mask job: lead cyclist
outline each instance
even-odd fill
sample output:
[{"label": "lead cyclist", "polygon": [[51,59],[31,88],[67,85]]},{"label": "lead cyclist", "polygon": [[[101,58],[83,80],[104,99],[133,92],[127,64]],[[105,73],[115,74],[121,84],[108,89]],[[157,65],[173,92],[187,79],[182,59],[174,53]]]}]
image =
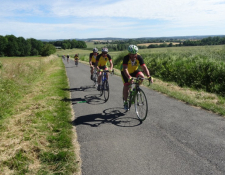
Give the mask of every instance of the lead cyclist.
[{"label": "lead cyclist", "polygon": [[[151,78],[150,73],[150,72],[146,66],[143,59],[139,53],[138,52],[138,47],[135,45],[130,45],[128,48],[128,54],[123,58],[123,62],[121,66],[121,77],[124,85],[123,90],[124,108],[126,110],[128,110],[128,105],[127,101],[129,90],[129,88],[132,82],[132,77],[139,77],[144,78],[144,74],[139,70],[138,71],[138,66],[140,65],[145,74],[149,79],[151,82],[152,84],[153,82],[153,78]],[[142,82],[143,81],[139,82],[142,83]]]}]

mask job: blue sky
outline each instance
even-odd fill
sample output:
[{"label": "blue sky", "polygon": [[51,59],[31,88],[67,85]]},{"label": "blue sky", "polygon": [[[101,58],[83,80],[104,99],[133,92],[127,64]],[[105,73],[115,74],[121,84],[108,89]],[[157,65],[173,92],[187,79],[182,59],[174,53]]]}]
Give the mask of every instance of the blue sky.
[{"label": "blue sky", "polygon": [[93,38],[115,37],[126,38],[151,37],[187,36],[196,35],[225,35],[225,0],[0,0],[0,35],[4,36],[13,34],[17,37],[21,36],[25,38],[46,39],[69,39],[76,38],[80,39]]}]

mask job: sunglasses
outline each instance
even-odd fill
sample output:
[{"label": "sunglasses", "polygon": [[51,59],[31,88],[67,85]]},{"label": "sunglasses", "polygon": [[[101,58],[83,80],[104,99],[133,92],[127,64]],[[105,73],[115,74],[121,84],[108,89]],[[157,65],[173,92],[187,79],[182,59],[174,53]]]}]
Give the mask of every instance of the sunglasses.
[{"label": "sunglasses", "polygon": [[102,52],[102,54],[107,54],[107,52]]}]

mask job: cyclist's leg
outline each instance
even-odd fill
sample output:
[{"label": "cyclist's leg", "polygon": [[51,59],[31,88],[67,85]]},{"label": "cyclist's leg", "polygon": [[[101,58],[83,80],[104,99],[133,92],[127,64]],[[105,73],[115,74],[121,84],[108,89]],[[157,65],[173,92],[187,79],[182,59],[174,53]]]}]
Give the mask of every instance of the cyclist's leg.
[{"label": "cyclist's leg", "polygon": [[128,80],[123,71],[121,71],[121,77],[124,85],[123,88],[123,95],[124,109],[127,110],[129,109],[127,99],[128,99],[128,95],[129,91],[130,83],[128,83]]},{"label": "cyclist's leg", "polygon": [[[139,70],[137,70],[133,73],[135,77],[139,77],[144,78],[144,74]],[[142,84],[143,80],[140,80],[139,85]]]},{"label": "cyclist's leg", "polygon": [[[108,70],[108,67],[106,65],[104,70]],[[108,73],[107,71],[106,75],[107,81],[108,79]]]},{"label": "cyclist's leg", "polygon": [[[102,83],[101,82],[102,73],[100,71],[99,73],[98,80],[98,84]],[[99,66],[99,68],[104,70],[106,67],[107,66]]]},{"label": "cyclist's leg", "polygon": [[94,68],[95,65],[96,64],[92,62],[90,73],[91,73],[91,81],[93,78],[93,74],[94,70],[95,66]]},{"label": "cyclist's leg", "polygon": [[[97,90],[100,90],[101,80],[102,76],[102,72],[98,72],[98,85]],[[104,67],[100,66],[99,67],[100,69],[104,69]]]},{"label": "cyclist's leg", "polygon": [[129,87],[130,83],[128,83],[128,80],[123,71],[121,71],[121,77],[124,85],[123,88],[123,100],[126,101],[127,101],[128,94],[129,90]]}]

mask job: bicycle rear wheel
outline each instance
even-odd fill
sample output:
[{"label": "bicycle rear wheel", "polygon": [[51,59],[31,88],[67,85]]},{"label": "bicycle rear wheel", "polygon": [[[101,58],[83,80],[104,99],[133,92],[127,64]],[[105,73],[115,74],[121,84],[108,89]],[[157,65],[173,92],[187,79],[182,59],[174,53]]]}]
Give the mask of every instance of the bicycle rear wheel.
[{"label": "bicycle rear wheel", "polygon": [[103,84],[103,88],[102,86],[105,100],[105,102],[107,102],[109,98],[109,85],[107,80],[105,80]]},{"label": "bicycle rear wheel", "polygon": [[146,119],[148,112],[148,104],[146,96],[142,89],[139,89],[136,94],[135,97],[135,101],[134,106],[135,104],[135,110],[136,114],[140,121],[144,121]]}]

